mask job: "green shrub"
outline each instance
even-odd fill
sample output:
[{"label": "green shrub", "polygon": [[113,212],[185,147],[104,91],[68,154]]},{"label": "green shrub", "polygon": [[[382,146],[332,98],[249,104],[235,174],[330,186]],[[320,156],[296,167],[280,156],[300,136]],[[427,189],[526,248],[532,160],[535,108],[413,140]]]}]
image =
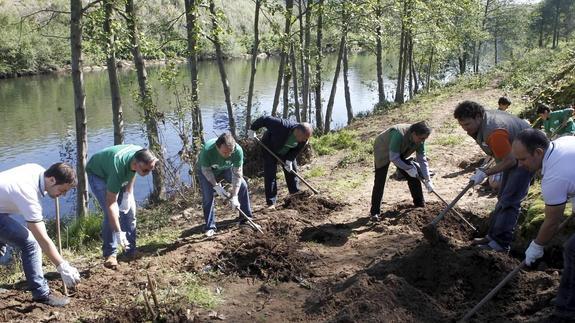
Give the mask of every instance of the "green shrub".
[{"label": "green shrub", "polygon": [[339,150],[348,149],[356,149],[361,145],[356,132],[350,130],[342,129],[344,130],[329,133],[318,138],[314,137],[311,142],[314,149],[320,156],[325,155],[333,154]]}]

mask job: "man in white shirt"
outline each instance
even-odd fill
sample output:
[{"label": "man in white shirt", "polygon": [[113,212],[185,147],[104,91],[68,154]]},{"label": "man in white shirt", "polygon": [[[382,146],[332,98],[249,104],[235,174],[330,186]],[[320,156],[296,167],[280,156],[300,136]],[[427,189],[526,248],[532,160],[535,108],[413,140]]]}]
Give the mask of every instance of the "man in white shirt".
[{"label": "man in white shirt", "polygon": [[[43,275],[42,264],[42,252],[44,252],[56,267],[67,287],[73,287],[81,280],[78,270],[65,261],[48,235],[43,218],[41,200],[47,194],[53,198],[61,196],[76,185],[76,174],[73,168],[65,163],[56,163],[46,170],[41,166],[36,164],[27,164],[0,172],[0,245],[8,244],[21,250],[22,265],[29,288],[32,292],[33,300],[53,306],[64,306],[69,303],[69,299],[51,294],[46,280]],[[22,216],[26,222],[26,226],[11,218],[8,214],[16,214]]]},{"label": "man in white shirt", "polygon": [[[533,172],[540,169],[543,177],[541,183],[542,194],[545,204],[545,218],[536,237],[531,243],[525,254],[525,261],[528,266],[532,265],[535,261],[544,255],[544,246],[552,239],[564,217],[565,206],[568,200],[573,198],[575,194],[575,143],[575,137],[563,137],[551,142],[547,138],[543,132],[533,129],[526,129],[517,136],[513,144],[513,153],[519,164]],[[575,322],[575,233],[568,240],[564,245],[564,268],[557,296],[554,302],[555,308],[553,316],[563,321]]]}]

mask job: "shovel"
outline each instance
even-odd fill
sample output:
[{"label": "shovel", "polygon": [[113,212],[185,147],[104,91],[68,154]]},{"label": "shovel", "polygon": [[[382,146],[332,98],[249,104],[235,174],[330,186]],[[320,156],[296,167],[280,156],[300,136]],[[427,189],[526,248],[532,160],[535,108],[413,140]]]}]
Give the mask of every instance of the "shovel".
[{"label": "shovel", "polygon": [[[60,226],[60,210],[59,199],[57,196],[55,199],[56,220],[56,226],[58,245],[58,249],[61,256],[62,254],[61,233]],[[68,294],[68,290],[66,285],[63,281],[63,286],[64,294],[65,296],[69,296]]]},{"label": "shovel", "polygon": [[[470,189],[475,185],[473,181],[470,181],[460,193],[456,197],[452,202],[447,205],[447,206],[437,217],[433,219],[431,223],[426,226],[422,229],[424,236],[427,239],[432,242],[440,240],[440,237],[438,232],[436,226],[444,217],[467,192]],[[485,169],[489,168],[493,161],[493,159],[487,159],[480,168]]]},{"label": "shovel", "polygon": [[[262,230],[261,226],[257,224],[249,217],[238,207],[236,209],[239,211],[240,215],[244,217],[251,228],[263,234],[264,233]],[[224,199],[224,202],[229,202],[231,198],[231,196],[228,192],[228,197]]]},{"label": "shovel", "polygon": [[[475,313],[479,311],[480,308],[493,298],[496,293],[504,286],[522,269],[527,266],[525,260],[524,260],[512,271],[494,288],[474,307],[468,312],[466,314],[458,323],[467,322]],[[562,222],[556,229],[555,234],[562,230],[570,221],[574,217],[572,216]]]},{"label": "shovel", "polygon": [[[257,137],[253,137],[259,145],[260,145],[269,153],[285,168],[286,165],[283,160],[282,160],[270,149],[262,142]],[[314,194],[319,194],[319,191],[313,187],[306,181],[303,177],[293,170],[291,170],[292,175],[293,174],[312,190]]]},{"label": "shovel", "polygon": [[[472,224],[459,212],[455,209],[451,209],[458,217],[474,231],[477,232],[477,228]],[[449,206],[449,203],[445,200],[434,190],[430,193],[432,193],[442,202],[447,206]],[[423,178],[422,178],[418,176],[418,177],[422,182],[424,181]]]}]

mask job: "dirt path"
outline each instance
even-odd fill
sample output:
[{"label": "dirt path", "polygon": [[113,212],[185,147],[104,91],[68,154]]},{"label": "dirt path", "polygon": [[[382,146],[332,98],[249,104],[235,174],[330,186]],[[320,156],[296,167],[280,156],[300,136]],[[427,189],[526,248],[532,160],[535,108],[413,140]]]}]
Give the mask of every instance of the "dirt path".
[{"label": "dirt path", "polygon": [[[21,287],[0,292],[0,320],[60,321],[64,320],[141,321],[151,317],[145,312],[141,289],[145,287],[147,273],[156,281],[161,310],[169,321],[226,320],[231,322],[340,321],[449,321],[460,317],[519,262],[515,258],[469,249],[466,242],[474,234],[452,216],[446,218],[440,229],[449,240],[448,244],[431,245],[424,239],[420,229],[442,210],[443,206],[434,196],[426,196],[428,206],[423,209],[413,209],[406,182],[390,180],[386,186],[383,211],[386,218],[378,223],[369,222],[368,215],[373,176],[372,160],[338,166],[348,152],[342,151],[319,158],[302,171],[307,174],[320,166],[326,174],[309,179],[323,192],[318,197],[303,193],[286,199],[285,184],[281,183],[282,206],[275,211],[265,211],[261,181],[252,181],[251,191],[255,214],[266,233],[264,237],[242,232],[234,225],[234,216],[226,209],[218,208],[220,231],[213,239],[205,239],[201,233],[203,221],[200,208],[190,209],[174,221],[174,230],[181,232],[175,242],[165,245],[150,245],[142,247],[141,258],[114,271],[103,268],[97,258],[83,263],[83,282],[68,308],[55,310],[29,302],[30,296]],[[351,126],[363,140],[369,140],[392,124],[427,119],[434,130],[429,141],[428,153],[438,193],[450,202],[465,185],[474,167],[460,167],[479,161],[482,156],[478,147],[460,128],[452,118],[453,109],[461,99],[476,100],[490,107],[504,93],[491,86],[482,90],[471,90],[425,101],[421,104],[360,120]],[[549,268],[546,272],[524,272],[476,318],[481,321],[537,321],[549,314],[549,302],[558,283],[558,272]],[[194,307],[185,297],[175,298],[169,295],[186,295],[177,290],[191,284],[190,275],[204,283],[221,301],[210,310]],[[496,200],[474,190],[464,196],[458,207],[476,225],[482,224]],[[51,287],[58,286],[57,275],[52,275]]]}]

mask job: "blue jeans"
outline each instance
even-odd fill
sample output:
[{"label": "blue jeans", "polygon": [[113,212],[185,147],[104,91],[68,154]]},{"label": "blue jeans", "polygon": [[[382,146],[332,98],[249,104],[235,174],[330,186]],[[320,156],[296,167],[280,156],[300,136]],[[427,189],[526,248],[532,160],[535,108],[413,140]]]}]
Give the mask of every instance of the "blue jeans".
[{"label": "blue jeans", "polygon": [[564,267],[558,292],[555,302],[556,310],[560,313],[566,316],[575,317],[575,234],[570,237],[570,238],[564,245]]},{"label": "blue jeans", "polygon": [[22,265],[29,288],[31,291],[34,299],[39,299],[48,296],[50,292],[47,281],[44,277],[42,267],[42,252],[38,243],[30,231],[26,227],[10,217],[6,214],[0,214],[0,242],[13,246],[21,251],[21,255]]},{"label": "blue jeans", "polygon": [[[200,185],[202,192],[202,204],[205,222],[206,221],[205,230],[216,229],[216,222],[214,208],[214,195],[215,193],[212,185],[203,174],[199,168],[197,172],[199,179]],[[252,214],[249,197],[248,187],[246,181],[242,178],[238,196],[239,201],[241,205],[240,208],[247,216],[251,218]],[[232,170],[227,168],[223,173],[216,177],[217,180],[224,179],[230,183],[232,180]],[[244,217],[240,215],[240,223],[244,223],[246,221]]]},{"label": "blue jeans", "polygon": [[520,211],[520,206],[521,202],[527,195],[533,174],[529,172],[526,168],[516,166],[503,172],[498,197],[498,201],[491,217],[488,235],[491,239],[495,240],[501,247],[508,249],[513,239],[513,235]]},{"label": "blue jeans", "polygon": [[[88,173],[88,179],[92,193],[96,198],[104,214],[101,228],[103,243],[102,247],[103,257],[106,258],[112,255],[117,255],[117,245],[114,241],[112,227],[110,223],[109,216],[106,206],[106,197],[107,189],[105,180],[95,175]],[[130,249],[126,251],[128,255],[134,254],[136,247],[136,240],[137,236],[136,229],[136,219],[131,209],[128,213],[120,212],[119,219],[121,231],[126,232],[127,239],[130,244]],[[118,201],[121,201],[125,187],[118,193]]]},{"label": "blue jeans", "polygon": [[[267,205],[273,205],[276,203],[277,195],[277,180],[276,176],[277,168],[278,161],[272,155],[267,152],[263,152],[264,162],[264,179],[265,193],[266,201]],[[292,173],[287,171],[282,167],[286,181],[288,189],[291,194],[299,192],[299,179]],[[292,165],[295,172],[297,172],[297,162],[298,161],[294,160]]]}]

